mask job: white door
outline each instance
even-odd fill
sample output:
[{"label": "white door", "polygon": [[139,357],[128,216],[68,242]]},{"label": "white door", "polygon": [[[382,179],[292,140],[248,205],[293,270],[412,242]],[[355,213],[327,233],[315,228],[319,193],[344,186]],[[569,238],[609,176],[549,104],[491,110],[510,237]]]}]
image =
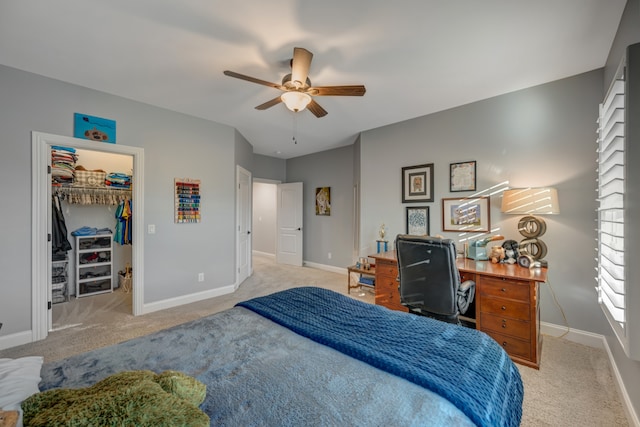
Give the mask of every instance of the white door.
[{"label": "white door", "polygon": [[237,181],[238,185],[237,190],[237,270],[236,285],[238,286],[251,275],[252,271],[251,258],[252,249],[251,228],[252,211],[251,202],[252,198],[251,189],[251,173],[242,167],[237,166]]},{"label": "white door", "polygon": [[276,253],[276,259],[278,263],[302,266],[303,254],[303,186],[301,182],[295,183],[278,184],[277,197],[277,230]]}]

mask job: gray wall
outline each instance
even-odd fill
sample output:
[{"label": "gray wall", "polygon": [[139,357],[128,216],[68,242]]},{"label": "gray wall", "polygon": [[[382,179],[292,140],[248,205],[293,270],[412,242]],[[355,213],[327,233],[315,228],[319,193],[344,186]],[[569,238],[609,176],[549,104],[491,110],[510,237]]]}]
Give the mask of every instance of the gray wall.
[{"label": "gray wall", "polygon": [[[595,152],[595,136],[598,105],[602,97],[602,69],[562,80],[504,95],[362,133],[361,138],[361,168],[362,206],[360,247],[363,255],[375,252],[374,244],[379,226],[383,222],[387,225],[390,237],[405,232],[405,208],[411,204],[401,204],[401,167],[428,163],[434,163],[434,202],[413,204],[430,206],[431,232],[458,240],[458,234],[442,232],[441,199],[473,194],[449,192],[449,163],[472,160],[477,161],[477,189],[482,190],[507,180],[512,187],[539,186],[553,186],[558,189],[561,214],[546,217],[547,231],[542,238],[549,246],[549,281],[565,313],[571,327],[602,334],[609,328],[596,302],[594,289]],[[516,227],[519,216],[502,215],[500,211],[501,199],[497,194],[491,198],[491,226],[495,234],[502,234],[508,239],[522,240]],[[562,314],[554,302],[547,286],[543,286],[541,293],[541,320],[559,325],[564,325]]]},{"label": "gray wall", "polygon": [[253,186],[252,235],[252,250],[260,252],[275,255],[276,251],[277,220],[276,216],[277,208],[277,187],[276,183],[258,182],[254,181]]},{"label": "gray wall", "polygon": [[[3,206],[0,232],[3,242],[0,252],[0,269],[3,273],[1,284],[0,321],[4,323],[0,336],[31,330],[31,131],[73,136],[73,113],[78,112],[112,119],[117,122],[117,143],[145,148],[145,224],[156,224],[156,235],[145,235],[145,303],[228,286],[234,284],[235,164],[235,132],[233,128],[6,67],[0,65],[0,145],[2,152],[0,159],[0,197]],[[202,179],[202,223],[177,225],[173,221],[173,181],[175,177]],[[205,272],[205,283],[197,283],[197,272]]]},{"label": "gray wall", "polygon": [[[304,241],[303,246],[303,259],[320,264],[344,267],[352,263],[353,209],[354,205],[353,188],[353,145],[310,155],[287,160],[287,182],[303,182],[304,213],[303,218]],[[331,187],[331,216],[319,216],[315,214],[315,191],[316,187]],[[330,251],[333,258],[327,258]]]},{"label": "gray wall", "polygon": [[279,159],[262,155],[254,154],[253,163],[253,179],[259,178],[282,182],[286,182],[286,160],[282,159]]},{"label": "gray wall", "polygon": [[[623,56],[625,50],[628,45],[640,42],[640,0],[628,0],[620,25],[606,64],[603,85],[605,92],[609,87],[613,76]],[[625,354],[617,339],[612,331],[608,330],[606,334],[607,341],[611,350],[622,380],[623,381],[631,402],[634,406],[635,413],[640,416],[640,362],[629,359]],[[629,164],[640,159],[628,159]],[[638,186],[637,181],[626,185],[631,185]],[[638,286],[640,283],[633,283]],[[636,307],[631,307],[631,309],[636,309]]]}]

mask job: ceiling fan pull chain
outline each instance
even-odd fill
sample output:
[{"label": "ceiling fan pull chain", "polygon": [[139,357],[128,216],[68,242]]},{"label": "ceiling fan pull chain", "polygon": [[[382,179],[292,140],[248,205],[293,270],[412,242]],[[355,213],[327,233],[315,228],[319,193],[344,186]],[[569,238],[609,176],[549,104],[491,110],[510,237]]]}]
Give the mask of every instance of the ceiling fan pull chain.
[{"label": "ceiling fan pull chain", "polygon": [[297,141],[296,137],[297,133],[297,120],[296,113],[292,113],[292,117],[293,123],[292,128],[293,126],[293,135],[292,139],[295,145],[296,144],[297,146]]}]

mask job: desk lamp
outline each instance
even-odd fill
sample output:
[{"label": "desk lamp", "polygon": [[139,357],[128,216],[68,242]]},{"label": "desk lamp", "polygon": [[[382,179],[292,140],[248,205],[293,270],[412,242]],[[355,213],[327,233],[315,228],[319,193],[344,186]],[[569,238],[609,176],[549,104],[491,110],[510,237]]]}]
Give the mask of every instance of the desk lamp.
[{"label": "desk lamp", "polygon": [[547,253],[547,245],[538,238],[546,232],[546,224],[544,220],[536,215],[559,214],[559,207],[557,189],[548,187],[536,188],[527,187],[505,190],[503,194],[501,212],[509,214],[519,214],[523,215],[518,224],[518,230],[524,238],[519,244],[519,251],[518,264],[524,267],[546,266],[547,262],[543,260]]}]

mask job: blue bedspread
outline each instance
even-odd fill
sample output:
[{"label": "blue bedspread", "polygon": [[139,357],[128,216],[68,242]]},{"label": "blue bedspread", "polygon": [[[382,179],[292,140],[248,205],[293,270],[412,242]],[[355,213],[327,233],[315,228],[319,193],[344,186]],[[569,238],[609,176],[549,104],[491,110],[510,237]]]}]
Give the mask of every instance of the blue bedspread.
[{"label": "blue bedspread", "polygon": [[314,287],[304,287],[287,290],[237,304],[251,310],[301,335],[426,388],[448,399],[479,426],[519,426],[522,414],[523,386],[519,372],[505,351],[491,338],[482,332],[361,302],[328,290]]}]

